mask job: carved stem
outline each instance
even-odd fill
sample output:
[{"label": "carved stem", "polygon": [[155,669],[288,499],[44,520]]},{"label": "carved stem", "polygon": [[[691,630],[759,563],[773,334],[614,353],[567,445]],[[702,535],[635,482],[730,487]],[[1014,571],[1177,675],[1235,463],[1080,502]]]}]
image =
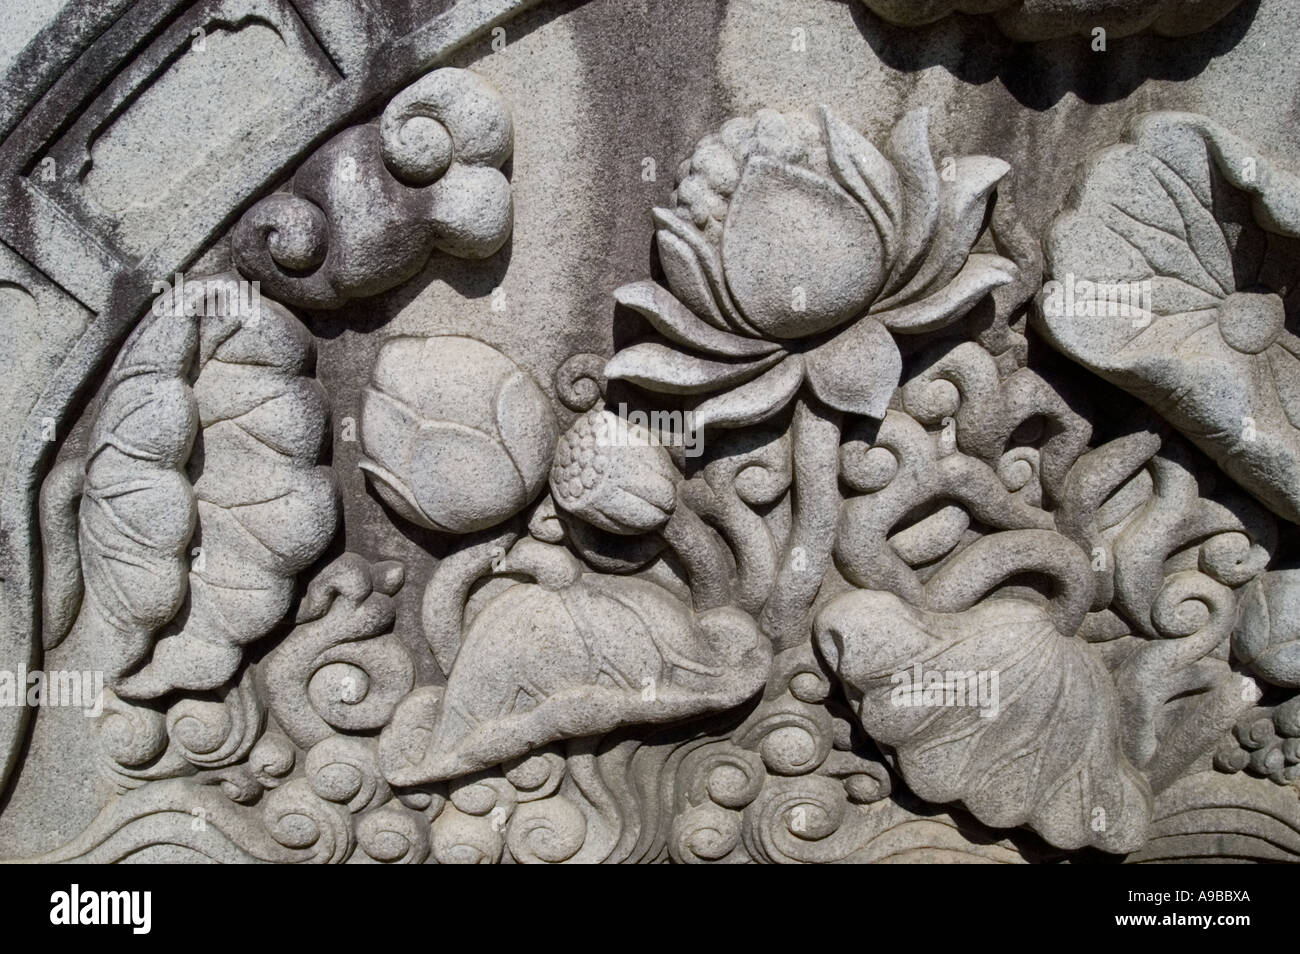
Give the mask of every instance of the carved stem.
[{"label": "carved stem", "polygon": [[460,646],[464,607],[470,588],[477,579],[493,567],[494,562],[502,559],[518,538],[518,530],[511,527],[487,534],[439,562],[427,585],[422,604],[422,621],[425,638],[443,674],[449,675]]},{"label": "carved stem", "polygon": [[839,511],[838,460],[842,415],[807,396],[801,396],[796,403],[792,422],[793,492],[793,526],[782,565],[760,620],[763,631],[772,639],[774,651],[779,652],[796,644],[807,635],[809,612],[829,566]]},{"label": "carved stem", "polygon": [[720,544],[714,533],[684,501],[680,501],[673,514],[661,532],[664,540],[677,556],[688,574],[696,611],[702,611],[730,603],[729,569],[720,549]]},{"label": "carved stem", "polygon": [[749,614],[758,614],[771,590],[776,573],[777,549],[767,522],[736,494],[733,485],[718,492],[701,482],[683,485],[683,493],[689,493],[689,502],[695,511],[713,523],[730,545],[735,554],[736,574],[734,600]]}]

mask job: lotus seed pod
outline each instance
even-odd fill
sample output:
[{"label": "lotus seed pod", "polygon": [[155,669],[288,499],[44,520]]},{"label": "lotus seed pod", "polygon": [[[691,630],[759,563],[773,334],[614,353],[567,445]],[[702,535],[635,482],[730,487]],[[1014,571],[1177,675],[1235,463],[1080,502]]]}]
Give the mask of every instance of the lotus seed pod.
[{"label": "lotus seed pod", "polygon": [[632,535],[658,530],[665,524],[675,508],[677,473],[665,448],[655,443],[649,432],[608,411],[597,409],[579,417],[559,441],[550,475],[551,490],[557,505],[592,525],[615,534]]}]

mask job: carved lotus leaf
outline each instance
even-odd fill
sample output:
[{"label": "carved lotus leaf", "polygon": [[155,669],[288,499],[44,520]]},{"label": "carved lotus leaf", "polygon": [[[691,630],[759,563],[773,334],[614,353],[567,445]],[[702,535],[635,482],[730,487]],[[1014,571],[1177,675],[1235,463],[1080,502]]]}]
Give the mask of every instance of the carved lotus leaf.
[{"label": "carved lotus leaf", "polygon": [[[842,595],[821,610],[815,622],[815,640],[823,656],[844,685],[863,728],[874,739],[895,749],[898,768],[913,792],[935,803],[961,801],[980,821],[995,827],[1030,826],[1055,846],[1072,849],[1090,845],[1112,852],[1132,851],[1144,842],[1150,811],[1150,791],[1144,778],[1126,759],[1121,749],[1116,694],[1108,672],[1090,645],[1060,633],[1041,606],[1019,599],[992,599],[959,613],[932,612],[914,607],[888,592],[864,590]],[[919,690],[941,686],[933,697]]]},{"label": "carved lotus leaf", "polygon": [[1066,211],[1053,223],[1046,254],[1053,281],[1041,302],[1041,328],[1056,348],[1147,402],[1276,514],[1300,521],[1300,396],[1294,384],[1300,374],[1300,345],[1287,302],[1296,284],[1300,229],[1300,182],[1214,123],[1192,114],[1156,113],[1139,120],[1128,142],[1102,151],[1088,165]]},{"label": "carved lotus leaf", "polygon": [[838,411],[880,418],[897,385],[903,364],[891,333],[921,333],[941,327],[960,317],[989,292],[1014,280],[1017,266],[999,255],[971,252],[982,231],[994,188],[1010,168],[1000,159],[973,155],[955,160],[953,176],[940,176],[930,152],[925,109],[906,114],[881,151],[823,106],[817,119],[762,110],[752,119],[732,120],[702,142],[683,170],[672,208],[655,210],[660,259],[672,294],[648,282],[622,287],[615,297],[642,315],[667,342],[646,341],[621,350],[606,366],[606,375],[661,393],[705,396],[694,409],[696,426],[748,426],[776,415],[806,385],[817,398]]},{"label": "carved lotus leaf", "polygon": [[452,778],[516,758],[557,739],[600,735],[624,725],[664,723],[733,707],[760,691],[771,663],[770,647],[749,616],[731,607],[695,614],[664,589],[643,579],[585,574],[571,584],[553,588],[533,583],[517,584],[487,603],[469,626],[445,690],[419,689],[400,706],[380,745],[385,775],[394,785],[415,785]]},{"label": "carved lotus leaf", "polygon": [[[188,612],[158,641],[144,667],[116,685],[119,695],[149,698],[177,688],[212,689],[229,679],[239,665],[243,646],[268,632],[291,607],[294,575],[314,562],[331,540],[338,516],[335,485],[328,467],[319,465],[327,430],[326,400],[321,386],[311,377],[313,349],[310,337],[298,320],[277,304],[261,299],[255,313],[197,318],[163,312],[148,315],[116,362],[89,442],[78,532],[86,586],[79,626],[88,627],[114,673],[125,673],[149,654],[150,642],[188,601]],[[201,465],[191,458],[201,434]]]},{"label": "carved lotus leaf", "polygon": [[492,526],[517,513],[536,496],[544,484],[559,430],[548,399],[527,372],[493,347],[459,335],[426,338],[398,337],[384,343],[363,399],[361,437],[366,457],[359,463],[384,501],[406,520],[425,528],[463,534]]}]

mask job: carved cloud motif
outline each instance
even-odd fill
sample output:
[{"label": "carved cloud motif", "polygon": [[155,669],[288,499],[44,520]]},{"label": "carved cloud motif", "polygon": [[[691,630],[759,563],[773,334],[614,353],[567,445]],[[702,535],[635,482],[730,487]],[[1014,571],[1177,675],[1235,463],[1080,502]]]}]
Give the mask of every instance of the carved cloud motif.
[{"label": "carved cloud motif", "polygon": [[[1043,297],[1039,325],[1053,346],[1148,403],[1277,514],[1300,521],[1300,342],[1292,329],[1299,283],[1300,182],[1214,123],[1192,114],[1156,113],[1139,120],[1129,142],[1104,150],[1089,163],[1067,209],[1054,223],[1047,242],[1048,269],[1060,292]],[[1114,307],[1112,289],[1137,289],[1128,298],[1138,306]]]},{"label": "carved cloud motif", "polygon": [[513,127],[508,109],[495,89],[466,70],[446,68],[429,73],[390,101],[379,122],[346,129],[321,147],[295,174],[291,193],[275,193],[255,205],[241,219],[232,235],[232,249],[238,269],[288,304],[322,308],[336,308],[348,299],[378,294],[416,275],[434,249],[465,258],[483,258],[496,252],[509,237],[513,219],[509,182],[500,169],[513,152]]}]

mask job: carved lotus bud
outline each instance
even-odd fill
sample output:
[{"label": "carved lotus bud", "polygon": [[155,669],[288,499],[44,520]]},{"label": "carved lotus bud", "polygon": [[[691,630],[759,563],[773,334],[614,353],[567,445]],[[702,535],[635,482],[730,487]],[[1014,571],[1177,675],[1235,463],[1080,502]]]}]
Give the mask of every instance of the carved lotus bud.
[{"label": "carved lotus bud", "polygon": [[664,526],[675,508],[677,474],[667,450],[653,442],[650,432],[608,411],[598,409],[581,416],[559,440],[550,476],[551,491],[558,505],[596,527],[616,534],[633,535],[657,530]]},{"label": "carved lotus bud", "polygon": [[[177,689],[214,690],[236,675],[246,646],[268,634],[291,608],[295,575],[311,565],[331,542],[338,517],[337,493],[331,469],[320,462],[329,425],[325,391],[311,374],[314,348],[310,334],[287,309],[265,297],[255,309],[195,317],[154,311],[141,322],[112,366],[93,426],[84,465],[73,464],[71,489],[79,495],[75,520],[61,525],[68,537],[50,551],[56,559],[49,577],[64,580],[60,610],[47,637],[57,643],[73,624],[95,650],[116,694],[123,699],[154,699]],[[210,290],[235,286],[230,273],[192,281]]]},{"label": "carved lotus bud", "polygon": [[[835,183],[817,123],[805,116],[762,110],[753,119],[734,119],[700,143],[675,194],[678,215],[688,212],[692,223],[721,251],[723,270],[737,306],[760,333],[777,338],[798,338],[825,331],[864,311],[882,281],[884,251],[880,235],[864,207]],[[673,226],[661,215],[661,229]]]},{"label": "carved lotus bud", "polygon": [[392,338],[382,348],[363,400],[361,429],[364,457],[359,466],[367,473],[379,496],[406,520],[428,529],[465,534],[492,526],[511,517],[534,499],[544,483],[558,428],[550,403],[530,375],[499,351],[473,339],[458,336]]}]

